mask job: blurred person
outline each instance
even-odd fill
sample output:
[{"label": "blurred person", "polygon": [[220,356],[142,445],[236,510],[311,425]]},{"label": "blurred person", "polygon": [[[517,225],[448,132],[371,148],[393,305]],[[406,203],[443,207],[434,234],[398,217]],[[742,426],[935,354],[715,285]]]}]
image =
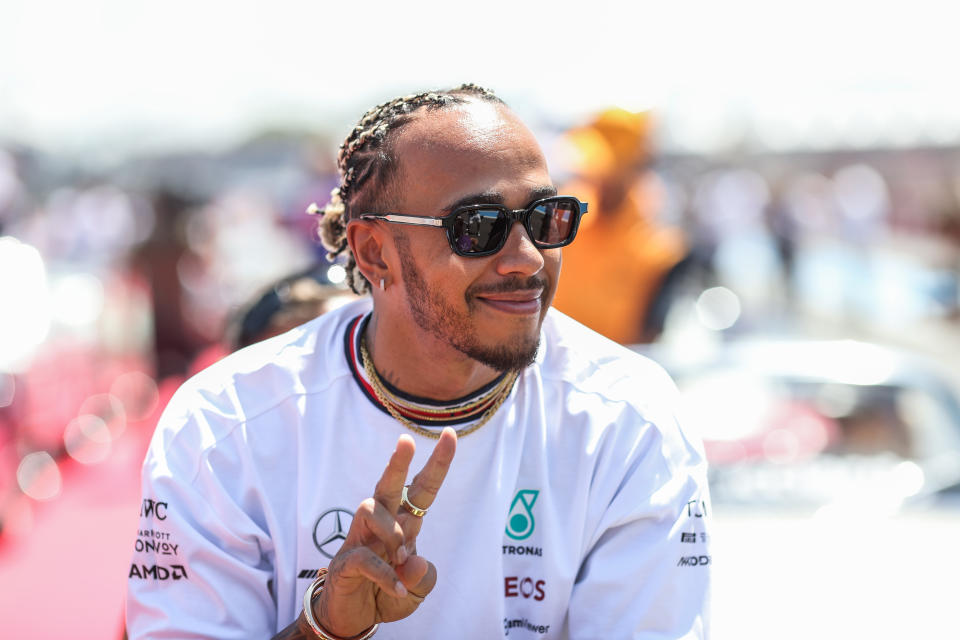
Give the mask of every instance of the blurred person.
[{"label": "blurred person", "polygon": [[[335,159],[330,152],[333,143],[325,138],[307,139],[301,148],[301,180],[291,188],[291,194],[284,205],[284,218],[287,225],[295,229],[303,237],[313,237],[315,232],[314,220],[309,216],[304,216],[303,212],[316,198],[316,193],[328,193],[340,183],[336,167]],[[320,242],[316,242],[311,245],[315,261],[321,264],[327,262],[326,251]]]},{"label": "blurred person", "polygon": [[288,331],[356,298],[352,292],[330,284],[322,274],[328,266],[324,263],[280,279],[231,314],[226,323],[222,338],[202,349],[190,363],[187,373],[190,377],[213,365],[227,355],[242,348]]},{"label": "blurred person", "polygon": [[285,332],[309,321],[353,299],[352,293],[323,281],[315,266],[305,271],[284,278],[273,285],[237,313],[228,330],[227,338],[231,351],[239,349]]},{"label": "blurred person", "polygon": [[190,362],[209,341],[195,329],[187,317],[186,296],[181,271],[193,253],[187,243],[186,225],[201,203],[195,199],[172,189],[160,189],[152,199],[156,222],[150,237],[133,252],[131,263],[134,270],[142,276],[148,286],[153,318],[153,342],[157,378],[162,379],[171,375],[184,374]]},{"label": "blurred person", "polygon": [[25,188],[19,174],[16,158],[11,153],[0,147],[0,236],[4,235],[4,229],[7,224],[16,217],[26,198]]},{"label": "blurred person", "polygon": [[701,244],[697,248],[698,261],[709,260],[709,267],[706,274],[714,280],[711,286],[723,286],[735,295],[739,309],[736,324],[738,330],[745,330],[755,323],[765,321],[773,310],[782,309],[786,301],[781,270],[781,256],[768,214],[771,198],[770,188],[765,178],[758,172],[748,168],[722,167],[709,172],[699,178],[695,189],[694,206],[700,232],[697,239]]},{"label": "blurred person", "polygon": [[216,318],[216,323],[206,323],[210,339],[218,339],[230,309],[245,303],[251,292],[263,288],[292,272],[306,269],[314,262],[313,249],[307,236],[283,224],[279,208],[264,191],[249,189],[232,189],[219,194],[201,210],[196,222],[187,229],[190,245],[200,256],[199,262],[185,277],[190,295],[192,312],[202,317]]},{"label": "blurred person", "polygon": [[939,214],[937,224],[937,233],[943,237],[950,246],[951,258],[947,261],[947,270],[953,275],[950,279],[950,292],[945,297],[949,299],[948,316],[952,321],[960,321],[960,175],[952,181],[949,197],[945,197],[939,209]]},{"label": "blurred person", "polygon": [[127,619],[130,637],[339,638],[498,637],[521,631],[541,637],[704,638],[710,567],[705,469],[702,446],[677,424],[677,389],[659,366],[549,309],[560,272],[561,248],[573,241],[586,204],[571,196],[558,196],[533,134],[498,97],[474,84],[398,98],[367,111],[340,148],[340,179],[320,222],[322,240],[333,255],[346,252],[348,281],[356,292],[371,294],[285,333],[239,350],[181,387],[161,419],[143,468],[143,506],[129,578]]},{"label": "blurred person", "polygon": [[591,215],[583,220],[577,242],[566,250],[564,272],[554,303],[557,308],[612,340],[626,344],[652,341],[662,332],[673,287],[680,281],[687,249],[682,230],[661,226],[656,219],[663,203],[663,184],[652,169],[651,114],[613,108],[600,113],[592,122],[568,133],[567,137],[577,178],[563,190],[582,194],[591,204]]}]

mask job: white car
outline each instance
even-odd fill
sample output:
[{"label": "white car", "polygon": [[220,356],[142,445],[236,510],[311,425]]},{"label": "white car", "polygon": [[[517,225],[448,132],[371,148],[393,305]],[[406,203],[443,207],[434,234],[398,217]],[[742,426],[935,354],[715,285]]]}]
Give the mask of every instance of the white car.
[{"label": "white car", "polygon": [[683,393],[686,422],[702,435],[711,469],[711,486],[714,502],[789,505],[815,508],[852,502],[885,510],[960,488],[960,403],[955,387],[938,365],[915,354],[857,341],[751,340],[728,343],[704,357],[681,361],[656,347],[644,349],[670,371]]}]

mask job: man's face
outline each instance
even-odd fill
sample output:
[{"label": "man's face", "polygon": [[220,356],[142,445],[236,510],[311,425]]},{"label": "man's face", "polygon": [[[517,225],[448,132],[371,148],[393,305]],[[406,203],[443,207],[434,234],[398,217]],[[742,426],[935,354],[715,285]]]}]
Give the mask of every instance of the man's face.
[{"label": "man's face", "polygon": [[[561,264],[560,249],[538,250],[532,243],[523,225],[514,223],[504,247],[495,255],[478,258],[462,257],[452,252],[443,229],[391,225],[399,256],[409,315],[420,329],[471,358],[498,370],[520,369],[531,363],[538,347],[540,327],[556,289]],[[398,212],[441,217],[458,205],[486,203],[503,204],[513,209],[525,208],[533,200],[555,194],[541,150],[530,131],[508,109],[488,102],[474,102],[434,112],[423,111],[399,132],[393,146],[400,168],[397,189],[400,199]]]}]

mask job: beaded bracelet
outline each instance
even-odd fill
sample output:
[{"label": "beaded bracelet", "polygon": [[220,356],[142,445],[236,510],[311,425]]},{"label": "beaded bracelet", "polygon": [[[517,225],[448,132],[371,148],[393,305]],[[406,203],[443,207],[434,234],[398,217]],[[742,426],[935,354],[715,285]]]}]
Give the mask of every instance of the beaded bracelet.
[{"label": "beaded bracelet", "polygon": [[314,617],[313,608],[313,604],[322,592],[327,573],[327,568],[321,568],[318,572],[316,579],[305,591],[303,604],[305,620],[318,639],[323,640],[366,640],[372,637],[379,628],[379,623],[373,624],[370,628],[358,635],[350,638],[342,638],[331,634],[321,627]]}]

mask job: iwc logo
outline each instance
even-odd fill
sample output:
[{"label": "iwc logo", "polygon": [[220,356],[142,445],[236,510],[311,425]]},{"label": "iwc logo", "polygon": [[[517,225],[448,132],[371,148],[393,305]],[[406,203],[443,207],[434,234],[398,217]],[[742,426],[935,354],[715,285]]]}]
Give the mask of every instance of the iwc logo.
[{"label": "iwc logo", "polygon": [[535,524],[532,508],[539,494],[539,490],[519,490],[512,502],[507,518],[506,535],[515,540],[522,540],[528,538],[533,532]]},{"label": "iwc logo", "polygon": [[313,538],[315,545],[320,552],[328,558],[333,558],[345,540],[348,531],[352,522],[353,512],[340,508],[332,508],[321,514],[314,527]]}]

